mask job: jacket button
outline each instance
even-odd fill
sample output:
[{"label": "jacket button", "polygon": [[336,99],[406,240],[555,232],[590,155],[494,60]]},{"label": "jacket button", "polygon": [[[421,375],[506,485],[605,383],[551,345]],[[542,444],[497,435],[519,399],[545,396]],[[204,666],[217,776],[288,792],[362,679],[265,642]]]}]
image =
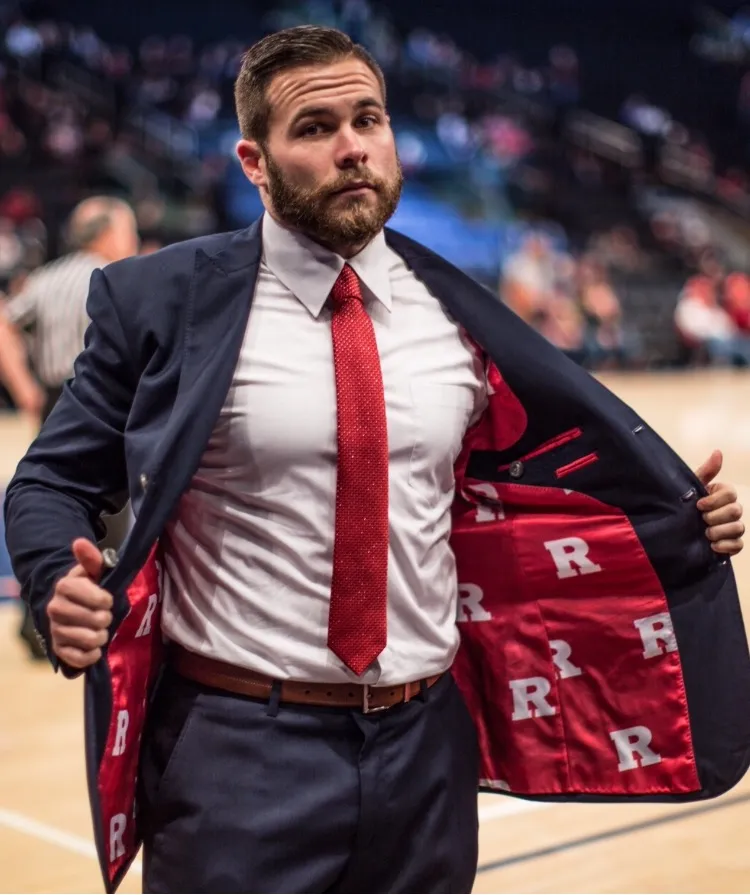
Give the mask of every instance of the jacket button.
[{"label": "jacket button", "polygon": [[142,491],[146,491],[148,487],[149,483],[149,479],[146,473],[140,473],[139,481]]},{"label": "jacket button", "polygon": [[107,568],[112,569],[117,565],[119,558],[117,551],[112,548],[105,548],[102,552],[102,556],[104,564]]},{"label": "jacket button", "polygon": [[521,477],[524,473],[524,464],[520,461],[514,461],[510,464],[509,471],[509,475],[513,478],[517,479]]}]

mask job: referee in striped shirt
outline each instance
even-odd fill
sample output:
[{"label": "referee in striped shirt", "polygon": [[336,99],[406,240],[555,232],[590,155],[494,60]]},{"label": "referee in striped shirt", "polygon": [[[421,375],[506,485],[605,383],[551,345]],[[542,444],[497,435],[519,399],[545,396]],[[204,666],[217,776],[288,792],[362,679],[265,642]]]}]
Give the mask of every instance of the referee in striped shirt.
[{"label": "referee in striped shirt", "polygon": [[[35,271],[28,279],[21,292],[0,308],[0,354],[4,359],[0,371],[11,397],[28,396],[31,371],[23,366],[29,355],[34,372],[45,391],[40,421],[46,419],[60,396],[64,383],[73,376],[74,363],[84,346],[84,335],[89,323],[86,306],[92,271],[138,253],[138,235],[135,217],[129,205],[121,200],[109,197],[91,197],[78,205],[72,213],[66,228],[65,239],[69,253]],[[124,511],[108,523],[108,541],[117,543],[123,537],[128,515]],[[35,657],[40,653],[30,616],[26,613],[20,634]],[[30,349],[27,354],[24,333],[30,340]],[[20,409],[31,409],[28,405],[19,404]]]},{"label": "referee in striped shirt", "polygon": [[[0,325],[0,353],[16,356],[25,352],[22,330],[30,336],[30,352],[33,369],[46,392],[46,402],[41,414],[44,421],[59,397],[64,383],[73,376],[74,362],[83,348],[85,332],[89,322],[85,307],[93,270],[138,253],[138,238],[135,217],[128,204],[116,198],[92,197],[84,201],[74,209],[66,229],[66,241],[69,253],[32,273],[21,292],[6,303],[3,313],[5,320]],[[8,381],[7,386],[12,396],[14,383]]]}]

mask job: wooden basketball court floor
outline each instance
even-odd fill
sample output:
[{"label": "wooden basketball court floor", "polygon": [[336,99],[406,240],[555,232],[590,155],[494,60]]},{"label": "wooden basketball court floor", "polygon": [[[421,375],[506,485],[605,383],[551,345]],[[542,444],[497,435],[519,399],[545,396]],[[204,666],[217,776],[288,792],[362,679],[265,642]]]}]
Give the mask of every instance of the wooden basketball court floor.
[{"label": "wooden basketball court floor", "polygon": [[[480,797],[481,832],[480,865],[475,888],[476,893],[535,892],[601,893],[606,892],[750,892],[750,775],[722,799],[693,806],[635,805],[539,805],[487,794]],[[93,850],[84,776],[81,684],[56,677],[45,664],[30,664],[14,636],[18,607],[0,606],[0,892],[102,892]],[[646,418],[695,468],[717,445],[726,453],[723,476],[739,484],[742,503],[750,510],[750,374],[700,371],[683,374],[658,374],[605,377],[608,384]],[[8,477],[28,442],[29,428],[16,418],[0,419],[0,482]],[[743,596],[746,618],[750,620],[750,546],[734,563]],[[140,892],[139,864],[135,865],[121,887],[121,892]]]}]

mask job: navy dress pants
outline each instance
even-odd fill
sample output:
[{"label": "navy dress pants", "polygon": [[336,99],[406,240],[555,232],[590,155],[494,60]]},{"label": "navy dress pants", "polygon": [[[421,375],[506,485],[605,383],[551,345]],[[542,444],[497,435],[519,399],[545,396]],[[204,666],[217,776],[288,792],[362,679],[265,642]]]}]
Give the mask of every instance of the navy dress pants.
[{"label": "navy dress pants", "polygon": [[450,673],[409,703],[368,715],[356,710],[279,705],[237,696],[195,684],[167,670],[156,691],[142,747],[138,819],[144,838],[144,892],[197,893],[470,893],[477,868],[478,834],[477,800],[478,748],[472,721]]}]

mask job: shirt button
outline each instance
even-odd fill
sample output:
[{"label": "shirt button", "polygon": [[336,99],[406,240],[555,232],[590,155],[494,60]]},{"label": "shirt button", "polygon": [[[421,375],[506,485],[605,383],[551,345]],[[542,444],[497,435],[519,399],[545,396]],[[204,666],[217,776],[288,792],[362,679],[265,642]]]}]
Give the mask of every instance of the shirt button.
[{"label": "shirt button", "polygon": [[521,477],[524,473],[524,464],[520,461],[513,461],[510,465],[509,470],[509,474],[512,478],[517,479]]},{"label": "shirt button", "polygon": [[105,548],[102,552],[102,558],[105,566],[110,569],[114,568],[120,560],[117,551],[112,548]]},{"label": "shirt button", "polygon": [[146,491],[148,487],[149,483],[149,479],[147,473],[140,473],[139,481],[142,491]]}]

